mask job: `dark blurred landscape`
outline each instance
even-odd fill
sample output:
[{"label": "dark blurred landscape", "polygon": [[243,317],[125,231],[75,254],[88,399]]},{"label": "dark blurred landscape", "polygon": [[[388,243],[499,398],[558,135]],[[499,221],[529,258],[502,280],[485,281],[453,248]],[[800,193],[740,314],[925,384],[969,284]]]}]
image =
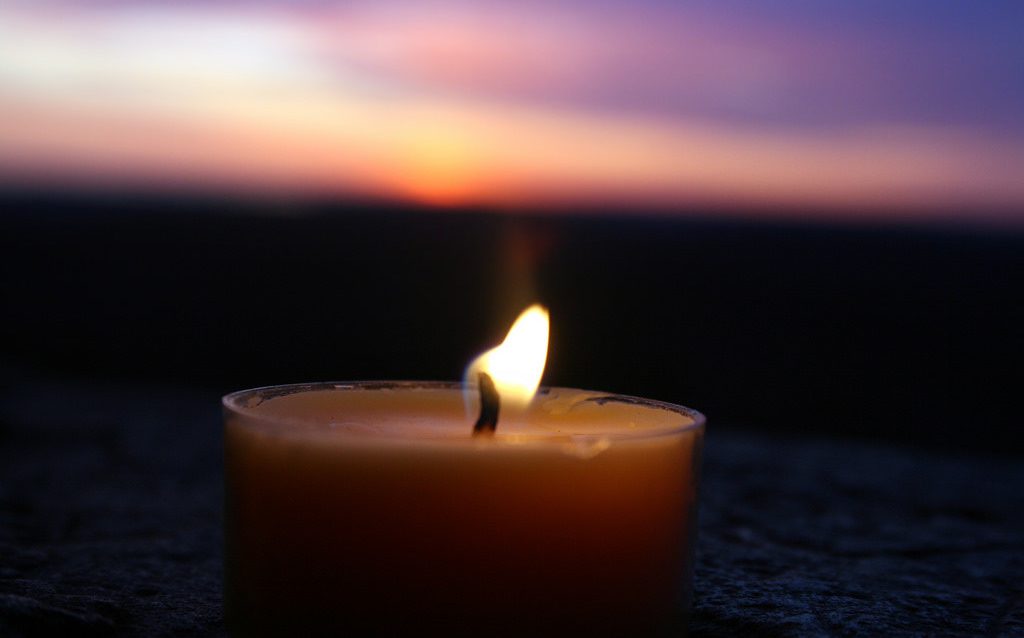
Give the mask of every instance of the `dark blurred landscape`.
[{"label": "dark blurred landscape", "polygon": [[40,375],[179,385],[220,392],[260,385],[331,379],[455,379],[474,355],[499,341],[518,310],[537,299],[552,309],[552,341],[545,383],[633,394],[691,405],[709,414],[712,428],[738,426],[760,432],[869,439],[926,447],[1008,454],[1022,453],[1015,371],[1024,353],[1024,231],[964,224],[807,222],[706,215],[518,214],[471,210],[446,211],[399,205],[89,193],[59,194],[12,189],[1,194],[0,273],[4,302],[0,354],[7,376]]}]

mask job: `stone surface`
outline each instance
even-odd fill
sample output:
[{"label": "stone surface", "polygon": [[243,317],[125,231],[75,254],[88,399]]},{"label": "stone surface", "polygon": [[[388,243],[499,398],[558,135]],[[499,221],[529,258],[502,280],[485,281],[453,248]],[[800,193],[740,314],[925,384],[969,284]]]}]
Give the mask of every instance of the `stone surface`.
[{"label": "stone surface", "polygon": [[[695,607],[690,629],[697,636],[1024,635],[1024,466],[1014,460],[944,455],[831,440],[784,439],[712,429],[707,438]],[[221,605],[221,441],[218,396],[194,391],[18,379],[0,393],[0,635],[139,636],[224,635]]]}]

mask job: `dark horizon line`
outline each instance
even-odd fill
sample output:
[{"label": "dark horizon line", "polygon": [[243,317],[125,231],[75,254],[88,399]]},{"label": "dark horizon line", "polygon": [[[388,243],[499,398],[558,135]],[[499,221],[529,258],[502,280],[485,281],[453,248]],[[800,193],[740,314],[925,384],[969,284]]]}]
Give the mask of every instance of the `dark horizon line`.
[{"label": "dark horizon line", "polygon": [[814,205],[802,204],[699,202],[657,205],[647,204],[631,205],[617,202],[576,204],[571,203],[526,205],[464,204],[440,205],[381,196],[302,193],[241,192],[215,188],[171,188],[91,186],[53,187],[3,184],[0,180],[0,207],[5,215],[28,211],[23,209],[43,207],[66,212],[78,207],[111,206],[124,212],[139,206],[153,207],[148,212],[159,214],[181,212],[180,207],[231,207],[222,211],[201,210],[202,215],[219,214],[230,216],[250,214],[271,217],[305,217],[322,215],[379,213],[398,214],[486,215],[519,218],[602,218],[645,221],[677,221],[793,225],[803,227],[919,227],[1013,231],[1024,232],[1024,206],[952,203],[941,207],[922,204],[856,206],[849,204]]}]

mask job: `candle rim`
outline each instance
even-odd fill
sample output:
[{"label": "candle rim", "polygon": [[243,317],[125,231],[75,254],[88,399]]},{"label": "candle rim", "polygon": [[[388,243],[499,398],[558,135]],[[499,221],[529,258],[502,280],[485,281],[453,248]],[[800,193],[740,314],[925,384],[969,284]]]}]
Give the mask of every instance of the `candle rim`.
[{"label": "candle rim", "polygon": [[[389,381],[372,380],[368,381],[324,381],[261,386],[232,392],[223,396],[221,402],[225,411],[268,425],[311,425],[313,420],[264,414],[251,407],[242,404],[240,400],[266,392],[265,400],[307,392],[330,390],[349,391],[358,390],[412,390],[416,389],[464,391],[468,386],[462,381],[427,381],[399,380]],[[537,392],[538,397],[557,391],[568,391],[591,394],[587,400],[602,404],[606,402],[617,402],[642,407],[667,411],[689,419],[689,423],[655,428],[651,431],[638,431],[604,432],[599,435],[610,440],[632,441],[645,440],[677,435],[689,431],[703,431],[707,420],[704,414],[692,408],[667,402],[621,394],[555,386],[541,386]],[[534,435],[529,442],[543,445],[564,443],[564,435]],[[436,439],[428,437],[395,437],[395,440],[418,441],[451,444],[460,439]],[[377,440],[387,440],[391,437],[370,437]],[[467,436],[467,442],[474,442],[473,438]]]}]

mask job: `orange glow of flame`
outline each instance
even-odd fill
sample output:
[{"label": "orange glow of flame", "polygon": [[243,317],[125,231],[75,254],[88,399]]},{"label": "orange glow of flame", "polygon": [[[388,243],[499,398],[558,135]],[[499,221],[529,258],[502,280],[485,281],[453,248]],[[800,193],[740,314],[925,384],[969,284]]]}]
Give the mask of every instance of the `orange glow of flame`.
[{"label": "orange glow of flame", "polygon": [[503,342],[498,346],[478,356],[467,368],[466,379],[468,385],[475,385],[478,373],[487,373],[493,381],[504,405],[523,407],[531,401],[539,386],[546,362],[549,336],[549,313],[545,307],[535,304],[522,312],[513,324]]}]

